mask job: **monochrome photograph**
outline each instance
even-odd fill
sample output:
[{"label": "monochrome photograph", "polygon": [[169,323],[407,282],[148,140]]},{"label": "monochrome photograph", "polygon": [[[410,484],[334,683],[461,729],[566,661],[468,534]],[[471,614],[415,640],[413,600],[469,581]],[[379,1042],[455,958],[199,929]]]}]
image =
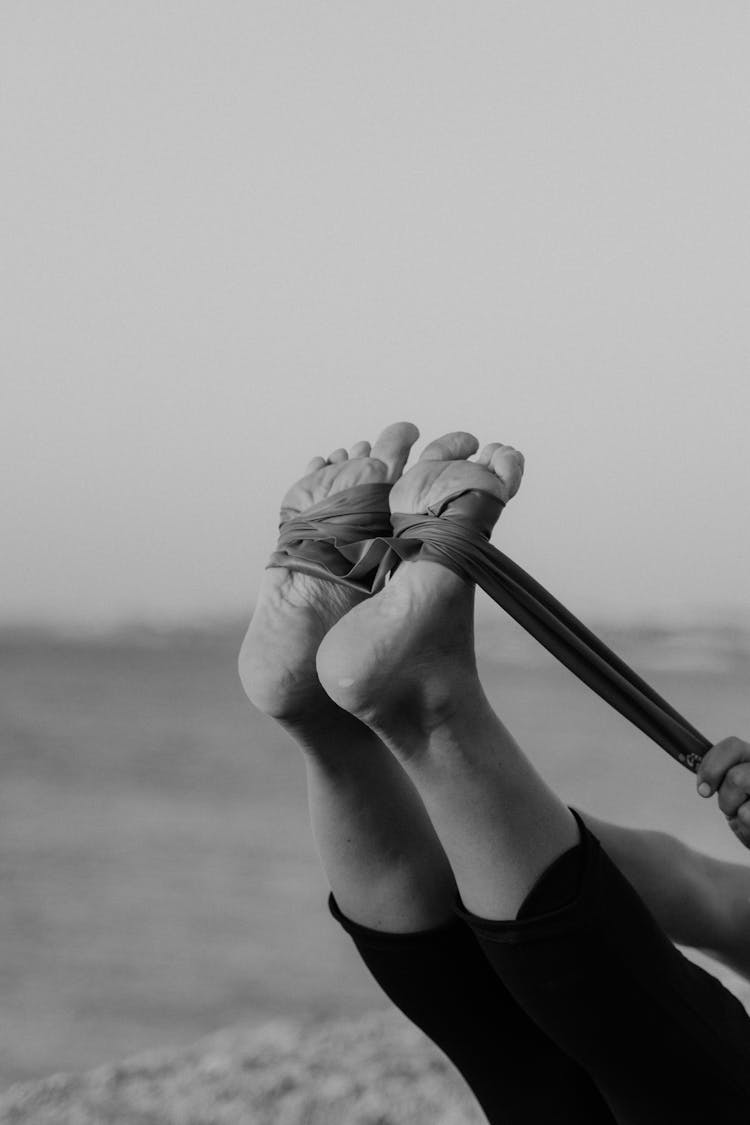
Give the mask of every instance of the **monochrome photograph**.
[{"label": "monochrome photograph", "polygon": [[4,0],[0,5],[2,515],[0,605],[0,1125],[737,1125],[750,1119],[750,328],[750,9],[739,2],[360,0]]}]

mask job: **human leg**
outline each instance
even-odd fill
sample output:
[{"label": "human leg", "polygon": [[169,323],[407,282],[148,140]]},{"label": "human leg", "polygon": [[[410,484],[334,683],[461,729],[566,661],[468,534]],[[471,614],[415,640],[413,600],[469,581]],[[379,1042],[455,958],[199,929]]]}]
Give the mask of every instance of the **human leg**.
[{"label": "human leg", "polygon": [[[315,664],[316,651],[327,630],[365,596],[359,592],[286,569],[273,567],[264,571],[253,615],[239,658],[240,677],[250,700],[264,713],[274,718],[302,748],[308,779],[309,802],[314,838],[333,891],[342,908],[364,925],[402,933],[442,923],[450,916],[454,883],[447,861],[411,782],[371,730],[334,705],[319,684]],[[409,422],[388,426],[373,444],[359,442],[349,450],[337,449],[327,459],[313,458],[302,478],[289,489],[282,502],[282,514],[302,512],[323,498],[361,483],[392,483],[400,476],[418,432]]]},{"label": "human leg", "polygon": [[[474,586],[434,561],[402,562],[381,593],[354,608],[327,633],[317,652],[317,670],[326,692],[341,708],[361,719],[389,746],[418,789],[448,856],[466,906],[479,905],[500,917],[513,917],[535,880],[555,858],[577,842],[580,834],[572,814],[540,777],[491,708],[479,681],[474,652],[473,624]],[[422,511],[460,487],[490,490],[505,502],[520,484],[523,458],[509,446],[486,446],[475,463],[465,459],[478,448],[474,436],[457,431],[430,444],[414,467],[397,481],[391,494],[392,511]]]},{"label": "human leg", "polygon": [[[588,1077],[533,1025],[490,969],[469,929],[453,917],[454,879],[444,853],[411,780],[372,731],[331,702],[316,680],[315,653],[325,631],[360,599],[346,591],[274,568],[266,573],[255,613],[240,659],[241,676],[248,695],[260,709],[273,716],[301,746],[307,771],[311,818],[317,847],[335,897],[331,901],[334,914],[350,934],[367,966],[393,1002],[440,1046],[464,1075],[491,1120],[508,1124],[550,1119],[578,1125],[608,1125],[612,1119]],[[405,436],[396,434],[396,447],[372,449],[395,466],[404,461]],[[327,481],[343,450],[328,465],[312,463],[312,475],[322,470]],[[310,503],[315,500],[315,482],[306,478]],[[531,1077],[541,1068],[546,1076],[543,1085]]]},{"label": "human leg", "polygon": [[550,1040],[523,1011],[493,971],[470,929],[454,915],[455,883],[443,851],[413,785],[387,749],[367,728],[342,712],[338,720],[332,706],[325,723],[320,715],[307,729],[298,724],[293,728],[307,768],[310,812],[317,848],[332,891],[330,911],[351,937],[365,966],[390,1000],[444,1052],[465,1079],[492,1125],[525,1125],[548,1120],[560,1125],[612,1125],[614,1119],[589,1076]]},{"label": "human leg", "polygon": [[[472,591],[460,578],[433,562],[404,562],[381,594],[354,610],[328,634],[317,655],[320,677],[331,698],[366,722],[387,744],[416,785],[451,864],[460,892],[462,917],[473,928],[498,976],[535,1022],[591,1075],[622,1124],[743,1120],[750,1091],[750,1022],[739,1004],[719,983],[683,958],[584,824],[549,790],[490,707],[477,676],[472,643]],[[547,872],[565,855],[577,881],[572,900],[558,902],[542,912],[523,909]],[[394,510],[406,510],[409,473],[392,496]]]}]

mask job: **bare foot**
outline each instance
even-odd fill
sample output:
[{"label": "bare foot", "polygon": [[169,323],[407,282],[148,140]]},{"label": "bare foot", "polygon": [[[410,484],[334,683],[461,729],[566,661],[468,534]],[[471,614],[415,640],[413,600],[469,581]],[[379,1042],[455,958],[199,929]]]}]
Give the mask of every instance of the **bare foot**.
[{"label": "bare foot", "polygon": [[[316,650],[324,636],[334,624],[367,596],[339,585],[284,568],[274,567],[264,571],[253,617],[241,650],[239,662],[240,677],[248,697],[262,711],[277,719],[292,722],[303,719],[330,702],[319,684],[315,663]],[[282,501],[282,519],[298,514],[330,495],[360,484],[394,483],[400,476],[419,432],[412,423],[397,423],[385,428],[372,447],[365,441],[357,443],[348,452],[342,448],[331,453],[327,461],[318,456],[310,462],[304,476],[291,487]]]},{"label": "bare foot", "polygon": [[[470,686],[476,678],[473,638],[474,586],[438,563],[418,561],[402,563],[381,593],[356,606],[327,633],[318,650],[317,665],[320,681],[328,694],[336,703],[386,738],[412,724],[421,731],[440,720],[445,708],[450,708],[462,685]],[[483,489],[506,502],[518,491],[523,471],[523,456],[510,446],[495,443],[485,446],[475,462],[466,460],[479,449],[475,436],[457,431],[430,443],[415,466],[396,483],[390,497],[391,512],[419,513],[460,489]]]}]

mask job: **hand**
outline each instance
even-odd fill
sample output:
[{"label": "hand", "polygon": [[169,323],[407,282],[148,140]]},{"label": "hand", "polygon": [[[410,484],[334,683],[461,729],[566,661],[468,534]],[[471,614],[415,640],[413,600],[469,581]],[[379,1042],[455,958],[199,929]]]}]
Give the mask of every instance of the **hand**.
[{"label": "hand", "polygon": [[708,751],[697,771],[698,792],[703,797],[710,797],[717,792],[719,807],[725,816],[732,831],[746,847],[750,849],[750,743],[735,737],[729,737],[719,742]]}]

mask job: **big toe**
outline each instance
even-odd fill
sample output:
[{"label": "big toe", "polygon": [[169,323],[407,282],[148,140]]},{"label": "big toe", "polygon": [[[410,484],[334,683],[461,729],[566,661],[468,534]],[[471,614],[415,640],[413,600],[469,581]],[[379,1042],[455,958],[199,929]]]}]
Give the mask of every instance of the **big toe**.
[{"label": "big toe", "polygon": [[475,454],[480,444],[476,437],[468,432],[454,431],[432,441],[423,451],[420,456],[419,461],[435,461],[464,460]]},{"label": "big toe", "polygon": [[518,492],[524,472],[525,460],[523,454],[511,446],[500,443],[490,443],[483,448],[477,459],[477,463],[483,465],[492,471],[502,484],[504,488],[504,499],[506,503]]},{"label": "big toe", "polygon": [[411,449],[419,437],[419,431],[415,425],[407,422],[393,423],[385,428],[372,446],[371,457],[381,461],[387,466],[387,482],[393,482],[401,476]]}]

